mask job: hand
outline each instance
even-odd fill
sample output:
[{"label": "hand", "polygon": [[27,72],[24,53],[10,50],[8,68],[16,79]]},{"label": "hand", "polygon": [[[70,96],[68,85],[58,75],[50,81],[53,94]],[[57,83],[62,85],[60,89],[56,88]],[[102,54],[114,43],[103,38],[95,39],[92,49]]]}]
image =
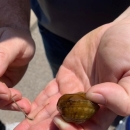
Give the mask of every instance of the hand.
[{"label": "hand", "polygon": [[[82,91],[87,91],[91,86],[92,80],[94,78],[89,75],[93,72],[93,66],[95,59],[94,60],[99,43],[100,40],[105,31],[109,28],[110,25],[106,25],[99,28],[88,34],[79,41],[66,58],[57,75],[55,79],[47,85],[45,89],[41,92],[32,104],[32,110],[30,114],[27,116],[32,117],[34,117],[34,121],[30,121],[26,119],[15,128],[15,130],[34,130],[38,129],[39,130],[48,129],[53,130],[58,129],[53,123],[52,121],[54,116],[58,113],[56,108],[56,104],[59,97],[63,94],[68,93],[72,93]],[[106,114],[112,114],[114,113],[107,109]],[[87,128],[88,123],[87,123],[83,126],[85,127],[86,126]],[[69,130],[71,126],[71,129],[73,130],[71,125],[70,124]],[[98,126],[100,130],[101,130],[99,126]],[[95,122],[96,121],[92,122],[95,123]],[[64,129],[67,130],[67,129],[68,128]],[[115,118],[115,113],[114,116]],[[62,127],[61,130],[63,129]]]},{"label": "hand", "polygon": [[[130,91],[129,86],[130,78],[129,74],[130,70],[130,65],[129,63],[130,59],[129,55],[130,51],[130,42],[129,44],[130,39],[129,32],[130,34],[129,20],[122,20],[120,23],[117,18],[117,20],[109,24],[104,25],[94,30],[83,37],[74,47],[65,59],[59,70],[59,71],[55,79],[51,82],[47,86],[39,95],[33,103],[31,113],[28,115],[35,118],[32,122],[26,119],[17,126],[14,130],[36,130],[36,129],[40,130],[44,129],[53,130],[82,130],[106,130],[118,114],[123,116],[130,115]],[[66,93],[72,93],[80,91],[86,91],[86,97],[91,100],[95,102],[100,104],[100,108],[98,112],[89,120],[82,124],[76,125],[69,123],[64,122],[59,116],[53,117],[58,114],[56,107],[57,99],[62,95]],[[56,125],[55,127],[54,122]]]},{"label": "hand", "polygon": [[[12,109],[18,110],[18,109],[14,103],[13,104],[11,99],[13,96],[15,100],[19,102],[18,103],[23,110],[28,113],[30,110],[30,104],[28,100],[22,97],[21,93],[13,88],[10,87],[12,87],[17,83],[18,83],[24,74],[27,68],[28,64],[32,57],[33,57],[35,48],[34,43],[32,39],[29,31],[27,31],[20,29],[15,29],[7,27],[2,27],[4,28],[0,28],[0,70],[0,105],[1,103],[0,108],[3,109],[9,109],[14,110]],[[14,107],[15,105],[15,109]]]}]

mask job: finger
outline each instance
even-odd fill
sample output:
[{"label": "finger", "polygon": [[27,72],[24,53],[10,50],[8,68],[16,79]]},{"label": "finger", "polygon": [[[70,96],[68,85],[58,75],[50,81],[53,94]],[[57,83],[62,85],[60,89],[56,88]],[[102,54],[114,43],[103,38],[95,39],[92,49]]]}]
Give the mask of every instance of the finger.
[{"label": "finger", "polygon": [[0,72],[0,77],[3,75],[7,68],[8,68],[9,64],[11,64],[12,61],[17,57],[18,53],[18,52],[17,48],[13,49],[12,46],[10,49],[10,45],[7,46],[6,44],[8,43],[5,43],[10,41],[3,41],[2,43],[1,41],[0,50],[0,62],[1,60],[0,65],[0,69],[1,67]]},{"label": "finger", "polygon": [[[75,65],[71,64],[73,65],[71,66],[70,64],[68,69],[65,65],[66,61],[67,63],[71,63],[73,61],[67,61],[73,58],[70,57],[66,60],[65,60],[64,64],[60,66],[60,68],[57,74],[56,79],[57,83],[59,87],[59,90],[62,95],[68,93],[84,92],[85,91],[90,87],[90,84],[82,82],[82,77],[84,81],[85,81],[89,80],[85,78],[87,78],[84,74],[84,77],[82,74],[84,71],[79,61],[81,60],[78,60],[79,63],[78,63],[77,62],[76,60],[76,65],[77,65],[78,64],[78,67],[76,66],[77,67],[75,68],[76,67],[71,67]],[[83,71],[78,71],[77,68],[81,69]],[[70,70],[73,69],[75,70]],[[75,63],[74,61],[73,63]],[[80,73],[77,73],[78,72]],[[81,76],[78,76],[79,75]]]},{"label": "finger", "polygon": [[[15,88],[10,88],[11,94],[12,96],[11,96],[11,102],[12,104],[11,105],[8,105],[4,108],[9,110],[17,110],[17,111],[20,111],[19,107],[21,108],[25,113],[29,113],[31,109],[31,102],[27,98],[22,97],[22,94],[17,90]],[[13,100],[15,100],[16,103],[15,104]],[[19,107],[16,105],[16,103],[19,105]],[[12,98],[14,99],[12,100]]]},{"label": "finger", "polygon": [[[38,107],[31,111],[31,112],[28,116],[29,118],[33,118],[35,119],[31,121],[27,119],[25,120],[16,127],[16,130],[20,130],[18,129],[22,130],[22,127],[24,127],[23,124],[27,127],[27,130],[32,126],[33,126],[41,122],[41,121],[45,121],[43,122],[44,126],[44,129],[46,126],[46,128],[50,127],[50,126],[52,119],[54,116],[55,115],[58,113],[56,109],[56,102],[57,104],[56,100],[52,100],[55,99],[57,99],[57,96],[59,97],[58,93],[57,95],[54,95],[53,97],[49,102],[49,104],[47,104],[43,106],[44,105],[40,106],[36,106]],[[24,130],[26,130],[25,128]],[[48,124],[50,125],[47,125]]]},{"label": "finger", "polygon": [[10,88],[14,87],[14,85],[15,85],[20,81],[22,77],[25,73],[26,69],[27,71],[28,63],[27,65],[18,67],[14,66],[16,67],[11,67],[9,66],[4,74],[4,76],[3,74],[0,78],[0,82],[1,81],[6,84],[6,87],[7,85],[9,89]]},{"label": "finger", "polygon": [[23,121],[14,128],[14,130],[29,130],[30,125],[28,123],[25,119],[24,121]]},{"label": "finger", "polygon": [[45,120],[41,122],[39,122],[39,123],[32,126],[31,126],[29,130],[44,130],[42,129],[47,130],[59,130],[53,122],[49,119]]},{"label": "finger", "polygon": [[[35,128],[34,125],[29,129],[30,130],[35,130],[36,128],[40,130],[39,126],[38,125],[42,126],[40,127],[43,128],[43,125],[45,129],[51,129],[53,126],[53,130],[55,130],[55,127],[52,122],[53,117],[58,114],[58,112],[56,107],[57,105],[56,106],[57,102],[57,101],[59,98],[60,94],[58,93],[56,94],[51,97],[50,97],[48,101],[49,101],[47,105],[46,103],[44,106],[42,104],[43,108],[40,112],[39,112],[35,118],[34,122],[35,121],[35,123],[33,124],[35,124]],[[40,123],[41,122],[43,123]]]},{"label": "finger", "polygon": [[[5,86],[7,85],[2,82],[0,82],[0,100],[2,100],[9,101],[11,96],[11,93],[9,89],[7,86]],[[2,105],[1,103],[0,106]]]},{"label": "finger", "polygon": [[58,116],[54,117],[54,120],[53,120],[57,127],[61,130],[104,130],[108,129],[108,128],[111,124],[115,118],[116,116],[117,115],[108,109],[102,106],[100,106],[100,110],[90,119],[88,120],[84,123],[80,124],[73,124],[65,122],[61,117],[62,116]]},{"label": "finger", "polygon": [[81,124],[82,128],[84,128],[86,130],[107,130],[108,128],[112,123],[117,115],[109,109],[103,106],[100,106],[100,108],[96,114],[90,119],[85,122],[86,123]]},{"label": "finger", "polygon": [[[1,67],[0,72],[0,77],[2,76],[9,65],[9,64],[13,65],[12,62],[15,63],[15,67],[17,63],[17,66],[22,66],[28,63],[29,59],[30,61],[33,56],[34,52],[34,46],[32,44],[28,44],[28,43],[32,43],[33,42],[31,38],[30,39],[30,34],[27,32],[20,30],[20,32],[15,30],[16,29],[6,28],[3,29],[1,29],[0,32],[1,36],[0,41],[0,69]],[[25,60],[23,61],[22,62],[17,59],[18,58],[21,57]]]},{"label": "finger", "polygon": [[16,127],[14,130],[29,130],[30,126],[35,124],[36,123],[35,119],[37,115],[43,108],[44,107],[39,107],[37,108],[32,112],[29,114],[28,113],[28,117],[33,119],[34,120],[30,120],[27,118],[24,120],[17,126]]},{"label": "finger", "polygon": [[51,81],[46,87],[42,92],[41,90],[41,92],[37,97],[35,100],[36,104],[39,106],[43,105],[43,107],[46,103],[47,105],[49,101],[48,100],[51,96],[56,95],[59,91],[58,86],[55,79]]},{"label": "finger", "polygon": [[50,118],[54,118],[52,117],[55,116],[58,112],[56,107],[57,105],[57,100],[58,100],[60,95],[59,94],[58,92],[56,95],[52,96],[49,100],[48,104],[46,104],[42,105],[43,109],[43,110],[39,112],[39,113],[35,119],[35,121],[39,122],[46,119]]},{"label": "finger", "polygon": [[[6,94],[9,90],[10,93],[8,94],[10,95],[8,100],[4,99],[6,98],[2,99],[1,97],[0,102],[0,108],[3,109],[4,109],[5,106],[12,102],[12,97],[16,100],[20,100],[22,97],[21,93],[17,90],[13,88],[7,88],[7,87],[3,82],[3,88],[4,86],[3,90],[4,90]],[[1,86],[0,89],[2,88]]]},{"label": "finger", "polygon": [[[49,130],[58,130],[58,129],[54,124],[52,121],[52,117],[51,119],[50,116],[46,113],[42,111],[46,111],[43,109],[38,113],[37,113],[34,120],[32,121],[27,121],[25,120],[18,125],[14,130],[44,130],[42,129]],[[43,115],[41,116],[45,118],[44,119],[40,117],[39,119],[39,115]],[[32,114],[28,116],[30,116],[33,114],[31,113]],[[40,118],[40,122],[39,120]]]},{"label": "finger", "polygon": [[[25,98],[22,97],[21,93],[17,90],[13,88],[9,88],[9,89],[11,93],[10,99],[7,101],[6,101],[2,99],[0,101],[0,108],[4,110],[15,110],[20,111],[20,109],[18,108],[20,107],[24,112],[25,110],[25,113],[29,113],[31,108],[31,104],[29,100]],[[14,101],[19,105],[19,107],[15,104]],[[13,97],[13,101],[12,99]]]},{"label": "finger", "polygon": [[79,125],[68,123],[64,121],[61,117],[62,116],[55,116],[53,120],[53,121],[57,127],[61,130],[83,130],[83,128]]},{"label": "finger", "polygon": [[130,114],[130,98],[128,94],[125,89],[121,86],[117,84],[108,82],[109,83],[104,83],[96,85],[92,87],[87,91],[86,96],[88,99],[99,104],[101,104],[105,106],[114,112],[119,115],[125,116],[129,114]]},{"label": "finger", "polygon": [[13,100],[14,101],[16,102],[13,102],[5,106],[5,107],[2,109],[7,110],[20,111],[25,113],[29,113],[31,110],[31,104],[29,100],[25,98],[23,98],[20,100],[19,101],[15,101],[14,97]]},{"label": "finger", "polygon": [[[30,126],[34,126],[34,125],[39,123],[39,115],[38,117],[39,114],[43,113],[44,109],[45,108],[41,106],[39,107],[38,107],[29,114],[28,117],[33,118],[35,119],[31,121],[27,119],[27,118],[20,123],[14,130],[28,130],[32,127]],[[42,115],[43,115],[44,114],[42,114]],[[40,119],[40,121],[41,121],[41,120]],[[45,126],[44,127],[45,129]],[[42,128],[43,130],[43,127]]]}]

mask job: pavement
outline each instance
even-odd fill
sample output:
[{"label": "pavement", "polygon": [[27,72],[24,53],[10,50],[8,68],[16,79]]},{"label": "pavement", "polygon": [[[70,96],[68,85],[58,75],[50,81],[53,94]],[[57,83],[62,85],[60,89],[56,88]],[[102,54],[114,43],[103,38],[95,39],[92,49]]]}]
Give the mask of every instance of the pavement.
[{"label": "pavement", "polygon": [[[22,93],[24,97],[26,97],[32,101],[34,100],[37,95],[41,92],[51,79],[53,79],[52,72],[49,65],[46,57],[44,48],[42,40],[37,26],[37,20],[33,12],[31,10],[31,15],[30,28],[32,36],[36,44],[36,51],[35,55],[31,61],[27,71],[23,78],[22,79],[15,87],[16,88]],[[21,122],[25,117],[24,117],[23,113],[19,112],[15,112],[11,111],[0,110],[0,119],[3,123],[8,124],[12,124],[17,125],[17,122]],[[6,130],[13,130],[13,125],[8,125],[10,126],[6,127]],[[108,129],[110,130],[114,130],[114,128],[112,127]]]}]

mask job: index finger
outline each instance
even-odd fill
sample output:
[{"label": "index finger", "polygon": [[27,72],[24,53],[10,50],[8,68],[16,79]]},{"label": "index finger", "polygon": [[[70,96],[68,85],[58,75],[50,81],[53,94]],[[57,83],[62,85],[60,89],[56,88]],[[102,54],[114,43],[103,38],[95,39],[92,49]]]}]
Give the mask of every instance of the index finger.
[{"label": "index finger", "polygon": [[36,98],[34,101],[38,106],[44,105],[49,103],[48,102],[48,101],[50,97],[55,95],[59,93],[59,90],[58,85],[56,81],[56,79],[53,79],[45,88],[45,90],[44,88]]},{"label": "index finger", "polygon": [[128,78],[125,78],[121,80],[120,79],[119,84],[114,83],[110,82],[103,83],[95,85],[88,90],[86,95],[88,99],[99,104],[101,104],[108,108],[117,114],[117,115],[126,116],[130,114],[130,90],[129,83],[130,85],[129,81],[130,82]]}]

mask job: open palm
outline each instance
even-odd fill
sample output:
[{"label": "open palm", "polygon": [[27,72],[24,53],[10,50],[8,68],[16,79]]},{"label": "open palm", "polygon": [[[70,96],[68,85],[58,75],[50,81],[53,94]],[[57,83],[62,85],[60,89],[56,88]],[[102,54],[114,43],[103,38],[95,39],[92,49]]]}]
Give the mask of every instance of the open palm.
[{"label": "open palm", "polygon": [[[130,53],[130,46],[129,39],[130,41],[130,36],[128,35],[130,31],[130,27],[123,23],[124,22],[118,23],[117,24],[111,23],[100,27],[94,30],[83,37],[74,47],[65,59],[59,70],[57,75],[55,79],[49,83],[46,87],[38,96],[35,100],[32,105],[32,110],[29,116],[34,117],[33,121],[26,119],[18,125],[15,129],[16,130],[59,130],[57,129],[64,130],[106,130],[115,118],[117,114],[123,115],[124,116],[130,114],[130,89],[128,86],[130,83],[130,67],[129,63],[130,59],[128,53]],[[81,91],[86,92],[86,97],[95,102],[100,104],[100,110],[88,121],[82,124],[77,125],[66,123],[58,116],[58,118],[54,118],[58,113],[56,106],[58,100],[60,96],[66,93],[73,93]],[[56,125],[52,122],[54,121]]]}]

